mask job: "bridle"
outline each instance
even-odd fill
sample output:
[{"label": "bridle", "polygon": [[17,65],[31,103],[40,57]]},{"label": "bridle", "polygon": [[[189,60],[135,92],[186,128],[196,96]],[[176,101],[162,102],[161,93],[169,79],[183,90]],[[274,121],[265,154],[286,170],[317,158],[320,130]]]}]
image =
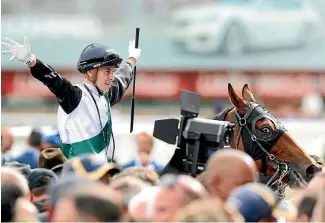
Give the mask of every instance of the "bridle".
[{"label": "bridle", "polygon": [[[282,182],[283,178],[288,175],[291,171],[287,164],[276,159],[275,155],[270,152],[271,149],[276,143],[286,130],[282,124],[275,118],[264,108],[260,105],[256,103],[252,102],[246,102],[248,109],[245,114],[240,114],[237,108],[236,108],[226,109],[216,116],[215,119],[223,121],[228,113],[233,109],[234,109],[236,117],[237,122],[239,126],[239,133],[236,142],[236,149],[238,149],[240,138],[242,138],[243,143],[245,152],[249,154],[254,160],[262,160],[262,173],[267,177],[266,173],[267,167],[267,159],[271,160],[271,165],[275,172],[269,179],[266,185],[274,189],[280,199],[284,198],[285,189],[287,185]],[[260,132],[256,129],[256,125],[257,121],[262,119],[267,119],[273,122],[276,128],[272,133],[266,134]],[[279,173],[280,174],[279,178],[275,180]]]}]

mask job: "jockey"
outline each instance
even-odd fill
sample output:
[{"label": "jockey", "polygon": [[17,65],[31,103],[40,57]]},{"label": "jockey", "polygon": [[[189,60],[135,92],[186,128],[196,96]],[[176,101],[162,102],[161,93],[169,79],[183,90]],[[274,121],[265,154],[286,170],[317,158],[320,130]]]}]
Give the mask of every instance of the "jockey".
[{"label": "jockey", "polygon": [[101,44],[90,44],[83,50],[78,61],[77,68],[84,77],[83,83],[74,85],[69,81],[62,77],[50,66],[37,59],[31,50],[26,36],[22,45],[11,39],[5,38],[6,42],[1,42],[2,46],[6,47],[10,49],[2,52],[11,55],[10,61],[16,59],[27,64],[33,76],[47,86],[51,92],[55,95],[59,104],[58,112],[57,116],[59,133],[62,141],[63,153],[69,159],[84,153],[105,153],[108,161],[108,148],[112,132],[111,107],[120,101],[130,84],[133,78],[133,68],[137,61],[141,53],[141,49],[136,49],[134,40],[129,42],[129,57],[127,62],[123,62],[119,55],[111,48]]}]

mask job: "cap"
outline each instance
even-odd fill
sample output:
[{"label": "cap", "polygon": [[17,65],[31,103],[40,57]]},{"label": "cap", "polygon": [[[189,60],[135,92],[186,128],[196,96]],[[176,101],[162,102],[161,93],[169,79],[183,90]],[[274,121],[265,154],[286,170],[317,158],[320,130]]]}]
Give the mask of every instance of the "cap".
[{"label": "cap", "polygon": [[31,169],[30,165],[21,163],[14,161],[12,162],[6,162],[4,165],[4,167],[7,167],[15,169],[25,176],[27,178],[30,173],[31,173]]},{"label": "cap", "polygon": [[107,173],[108,173],[113,176],[114,175],[121,172],[120,168],[114,163],[107,163],[106,158],[101,155],[87,154],[85,154],[78,157],[76,157],[70,160],[66,163],[65,164],[62,171],[62,177],[63,177],[68,174],[72,174],[92,180],[98,180],[102,177]]},{"label": "cap", "polygon": [[295,218],[297,215],[297,209],[293,206],[288,203],[287,205],[277,197],[275,193],[270,188],[263,184],[257,183],[249,183],[236,189],[231,193],[227,200],[227,204],[238,211],[244,217],[246,222],[256,222],[264,218],[274,217],[277,218],[283,217],[290,218]]},{"label": "cap", "polygon": [[51,182],[47,182],[43,180],[46,176],[51,178],[51,181],[56,181],[58,177],[56,175],[53,171],[47,169],[41,168],[36,168],[38,169],[34,169],[29,175],[27,179],[28,180],[29,188],[32,189],[47,185]]},{"label": "cap", "polygon": [[62,143],[61,139],[59,134],[55,134],[53,135],[44,135],[42,138],[42,140],[46,143],[50,144],[56,147],[60,147]]},{"label": "cap", "polygon": [[63,164],[67,161],[66,157],[63,154],[60,148],[51,148],[41,151],[39,159],[39,167],[42,168],[50,169],[58,165]]}]

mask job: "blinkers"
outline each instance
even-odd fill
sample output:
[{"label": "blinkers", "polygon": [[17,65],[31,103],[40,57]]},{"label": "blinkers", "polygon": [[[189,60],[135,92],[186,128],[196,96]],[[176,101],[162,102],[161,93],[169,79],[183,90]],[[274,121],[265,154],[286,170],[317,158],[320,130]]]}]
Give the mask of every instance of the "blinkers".
[{"label": "blinkers", "polygon": [[[269,152],[286,130],[283,125],[264,108],[260,105],[253,102],[248,102],[249,109],[246,114],[242,115],[235,109],[236,117],[237,121],[242,128],[244,128],[240,132],[243,142],[245,151],[255,160],[263,159],[266,155],[265,153],[259,144],[261,144],[264,149]],[[264,119],[269,119],[274,125],[275,129],[273,129],[266,133],[264,133],[256,128],[257,122]]]}]

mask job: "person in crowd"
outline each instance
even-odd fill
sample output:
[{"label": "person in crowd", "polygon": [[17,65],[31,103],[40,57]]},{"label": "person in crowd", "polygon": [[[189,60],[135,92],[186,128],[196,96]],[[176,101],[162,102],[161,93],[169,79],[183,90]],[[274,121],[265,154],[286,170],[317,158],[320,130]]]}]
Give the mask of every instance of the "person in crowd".
[{"label": "person in crowd", "polygon": [[64,177],[71,174],[91,180],[98,181],[108,184],[111,178],[116,174],[120,173],[120,168],[116,164],[111,162],[107,163],[106,159],[102,156],[91,154],[85,154],[78,157],[71,159],[67,162],[64,165],[61,176]]},{"label": "person in crowd", "polygon": [[141,166],[136,166],[138,167],[132,167],[122,170],[122,172],[114,176],[114,178],[118,179],[119,178],[123,178],[127,176],[133,176],[139,178],[145,182],[148,183],[153,186],[159,184],[159,176],[155,171]]},{"label": "person in crowd", "polygon": [[28,200],[32,200],[32,196],[30,192],[27,179],[19,172],[16,170],[12,168],[6,167],[1,167],[1,187],[8,186],[14,186],[18,187],[21,192],[22,192],[22,196],[28,199]]},{"label": "person in crowd", "polygon": [[120,211],[118,206],[108,199],[92,195],[84,194],[74,194],[66,196],[59,201],[53,215],[52,221],[55,222],[118,222],[121,220],[121,216]]},{"label": "person in crowd", "polygon": [[145,188],[150,187],[150,184],[149,184],[138,178],[133,176],[124,176],[126,177],[114,178],[112,179],[109,185],[111,188],[121,192],[123,203],[122,214],[123,212],[123,219],[124,221],[128,221],[132,220],[132,219],[128,210],[128,207],[129,203],[133,197],[139,193]]},{"label": "person in crowd", "polygon": [[150,168],[156,171],[158,171],[164,167],[156,161],[151,159],[150,158],[154,145],[154,141],[152,136],[145,132],[142,132],[136,136],[136,140],[137,150],[136,159],[132,160],[124,165],[123,164],[123,168],[127,168],[137,166],[141,166]]},{"label": "person in crowd", "polygon": [[238,187],[229,194],[226,204],[238,211],[243,217],[246,222],[251,222],[266,221],[272,217],[278,220],[281,218],[285,218],[289,221],[295,220],[297,216],[297,209],[293,205],[285,204],[278,199],[276,194],[274,193],[272,189],[261,183],[253,182]]},{"label": "person in crowd", "polygon": [[[49,220],[54,221],[65,222],[70,221],[75,218],[75,214],[77,213],[81,219],[85,219],[82,221],[114,221],[109,219],[109,215],[115,216],[117,211],[119,220],[121,218],[122,196],[119,191],[115,190],[108,186],[100,182],[90,181],[81,184],[79,184],[87,179],[79,178],[74,178],[74,180],[62,180],[59,187],[65,187],[65,188],[59,189],[60,193],[53,193],[53,188],[51,188],[51,195],[55,197],[53,208],[49,217]],[[88,200],[88,201],[84,208],[88,207],[88,211],[81,209],[76,209],[74,199],[80,196],[89,196],[95,199]],[[110,212],[110,207],[112,206],[116,207],[113,213]],[[67,189],[65,184],[61,184],[64,182],[69,182]],[[86,216],[81,217],[84,213]],[[87,198],[82,201],[87,201]],[[108,213],[104,214],[105,210]],[[55,185],[57,191],[57,185]],[[94,203],[90,202],[94,200]],[[91,209],[89,205],[92,205]],[[102,203],[98,202],[101,201]],[[116,217],[112,218],[115,219]]]},{"label": "person in crowd", "polygon": [[50,149],[45,149],[40,153],[39,162],[39,168],[43,168],[52,170],[53,171],[58,174],[62,171],[63,165],[67,160],[65,156],[63,154],[60,148],[48,148]]},{"label": "person in crowd", "polygon": [[1,185],[1,221],[4,222],[38,222],[37,214],[37,210],[35,206],[26,198],[24,192],[21,187],[16,184],[10,184],[6,185]]},{"label": "person in crowd", "polygon": [[186,175],[182,175],[166,174],[161,177],[160,182],[160,190],[155,200],[154,205],[154,211],[152,221],[161,222],[170,221],[174,218],[177,213],[177,210],[194,201],[208,197],[208,194],[204,187],[195,179]]},{"label": "person in crowd", "polygon": [[42,141],[42,137],[41,133],[35,130],[32,130],[26,141],[27,146],[28,147],[24,149],[23,153],[16,157],[13,157],[9,160],[11,161],[15,161],[23,164],[27,164],[33,169],[38,167],[39,156],[42,149],[41,147]]},{"label": "person in crowd", "polygon": [[217,201],[215,200],[217,199],[201,199],[203,200],[198,200],[194,201],[180,209],[179,209],[177,214],[175,218],[175,221],[180,222],[233,222],[235,221],[232,217],[229,211],[227,211],[226,207],[221,199]]},{"label": "person in crowd", "polygon": [[128,212],[131,219],[131,221],[142,222],[147,222],[152,221],[153,216],[154,212],[154,206],[156,198],[159,193],[161,188],[158,186],[150,186],[152,187],[147,187],[141,190],[141,192],[135,195],[130,201],[128,205]]},{"label": "person in crowd", "polygon": [[9,151],[11,150],[15,140],[14,136],[8,127],[1,127],[1,153],[2,165],[10,159],[10,157],[8,154]]},{"label": "person in crowd", "polygon": [[6,167],[17,170],[20,173],[27,179],[28,176],[31,172],[32,171],[29,165],[16,162],[6,162],[4,166],[5,167]]},{"label": "person in crowd", "polygon": [[49,197],[47,193],[48,185],[49,187],[50,183],[55,183],[58,177],[57,177],[55,173],[50,170],[45,169],[41,168],[36,168],[38,169],[33,170],[27,179],[28,181],[29,188],[32,194],[33,198],[33,202],[34,204],[37,208],[40,213],[46,211],[49,200],[48,202]]},{"label": "person in crowd", "polygon": [[209,158],[206,170],[206,182],[208,190],[211,196],[215,196],[219,197],[224,200],[226,200],[230,193],[236,188],[247,183],[252,182],[258,182],[258,171],[255,163],[253,159],[247,154],[241,151],[230,149],[226,150],[221,150],[216,152]]}]

